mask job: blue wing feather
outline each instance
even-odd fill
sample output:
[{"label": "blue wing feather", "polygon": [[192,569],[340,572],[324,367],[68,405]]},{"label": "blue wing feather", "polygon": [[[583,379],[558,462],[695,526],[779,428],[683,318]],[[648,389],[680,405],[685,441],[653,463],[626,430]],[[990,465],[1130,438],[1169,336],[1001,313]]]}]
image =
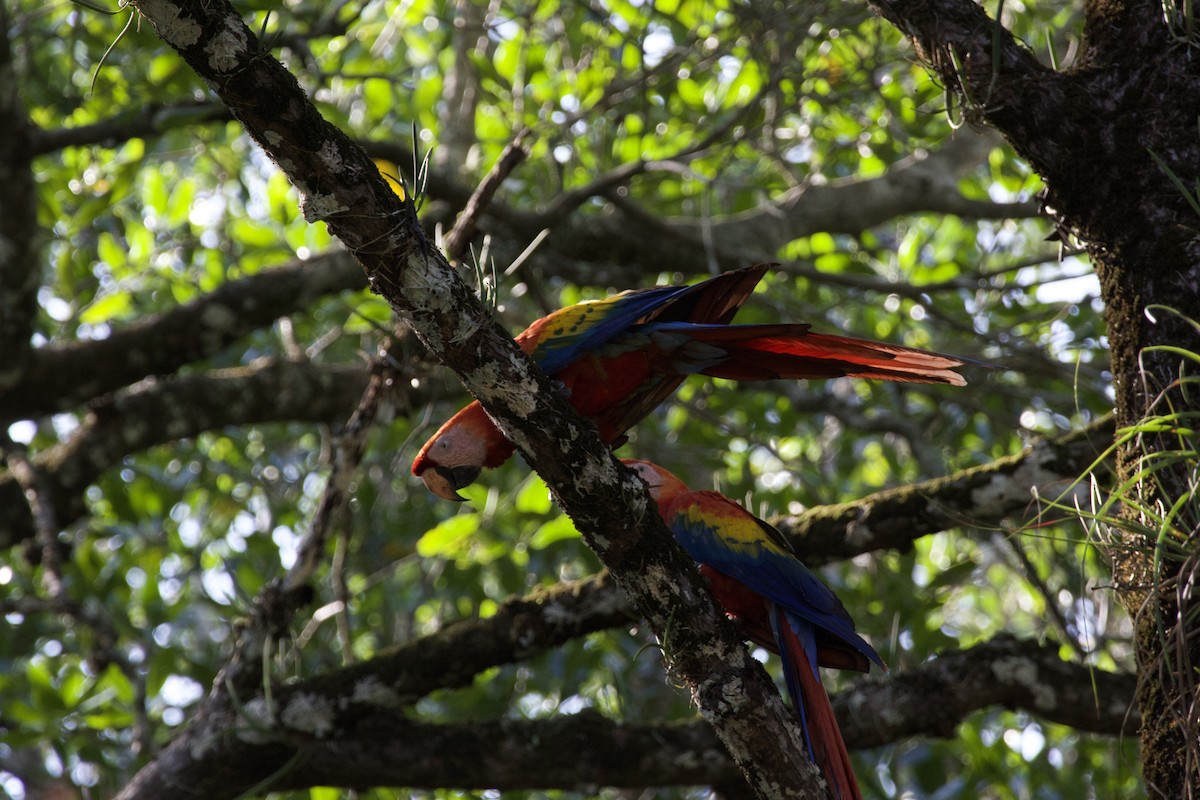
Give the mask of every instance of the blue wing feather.
[{"label": "blue wing feather", "polygon": [[[527,332],[536,336],[531,354],[545,372],[554,374],[585,354],[595,351],[628,331],[633,326],[652,321],[710,324],[720,327],[728,324],[770,265],[759,264],[720,274],[694,284],[683,286],[663,286],[622,292],[602,300],[580,303],[557,311],[533,324]],[[639,346],[626,342],[624,348]]]},{"label": "blue wing feather", "polygon": [[546,317],[546,332],[530,354],[545,372],[552,374],[564,368],[583,354],[593,351],[695,287],[664,286],[650,289],[627,291],[602,300],[581,303],[557,311]]},{"label": "blue wing feather", "polygon": [[799,717],[810,759],[816,760],[812,740],[812,735],[808,717],[808,710],[802,700],[803,693],[801,676],[796,673],[798,669],[810,668],[819,681],[819,676],[816,671],[817,657],[817,648],[816,635],[812,625],[792,614],[785,611],[782,615],[778,613],[779,607],[773,603],[769,610],[770,621],[777,642],[780,642],[780,651],[781,655],[787,652],[784,633],[779,630],[780,616],[785,617],[788,625],[801,645],[807,657],[807,665],[799,665],[791,658],[784,655],[781,659],[785,682],[794,707]]},{"label": "blue wing feather", "polygon": [[670,527],[691,558],[735,579],[819,629],[837,637],[882,667],[883,662],[874,649],[856,633],[853,621],[836,595],[789,550],[786,541],[779,532],[718,493],[712,492],[690,492],[671,505]]}]

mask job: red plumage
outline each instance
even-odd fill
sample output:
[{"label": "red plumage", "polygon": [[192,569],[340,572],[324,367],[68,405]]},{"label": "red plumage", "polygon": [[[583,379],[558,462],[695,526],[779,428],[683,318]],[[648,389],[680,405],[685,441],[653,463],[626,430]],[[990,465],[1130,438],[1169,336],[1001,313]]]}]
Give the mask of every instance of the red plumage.
[{"label": "red plumage", "polygon": [[791,628],[783,610],[776,607],[776,627],[781,630],[780,641],[785,651],[781,656],[787,665],[788,685],[794,704],[802,715],[813,761],[824,777],[835,800],[863,800],[853,769],[852,763],[831,704],[815,666],[811,664],[802,642]]},{"label": "red plumage", "polygon": [[[673,393],[687,375],[700,374],[736,380],[801,379],[853,376],[892,381],[962,384],[966,381],[954,371],[965,359],[888,344],[811,332],[806,324],[728,325],[768,267],[757,265],[682,287],[669,286],[628,292],[558,310],[530,325],[515,341],[560,385],[576,409],[595,422],[603,441],[618,443],[627,431]],[[515,451],[478,404],[473,402],[448,421],[427,441],[415,458],[411,469],[441,498],[462,500],[456,491],[474,480],[481,469],[496,467]]]},{"label": "red plumage", "polygon": [[708,580],[714,596],[726,613],[740,624],[747,638],[780,656],[789,693],[813,761],[818,766],[836,800],[862,800],[848,752],[817,669],[818,665],[867,671],[871,662],[884,666],[876,651],[855,632],[852,619],[832,591],[797,559],[782,534],[729,499],[712,491],[692,491],[677,477],[652,462],[627,459],[626,463],[645,481],[663,519]]}]

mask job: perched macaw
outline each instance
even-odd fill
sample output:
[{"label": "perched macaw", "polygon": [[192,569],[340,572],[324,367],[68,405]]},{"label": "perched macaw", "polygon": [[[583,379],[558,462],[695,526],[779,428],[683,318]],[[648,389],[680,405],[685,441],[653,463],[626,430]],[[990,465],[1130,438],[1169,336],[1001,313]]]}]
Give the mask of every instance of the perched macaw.
[{"label": "perched macaw", "polygon": [[648,461],[624,460],[647,484],[663,519],[709,581],[714,596],[731,618],[738,620],[749,639],[781,656],[788,691],[804,732],[810,758],[818,766],[836,800],[862,800],[840,730],[818,672],[818,665],[868,672],[871,662],[887,669],[877,652],[856,633],[852,619],[834,593],[801,563],[781,533],[718,492],[690,490],[677,476]]},{"label": "perched macaw", "polygon": [[[627,291],[596,301],[586,301],[556,311],[530,325],[515,340],[566,393],[575,408],[596,423],[603,441],[613,444],[672,393],[687,375],[696,373],[737,380],[801,379],[852,376],[897,381],[964,385],[966,380],[951,370],[965,363],[964,359],[904,347],[839,336],[811,333],[807,324],[728,325],[769,266],[762,264],[724,273],[691,286],[669,286]],[[476,401],[447,421],[421,448],[411,468],[439,498],[463,501],[457,491],[475,480],[482,469],[500,466],[515,450]]]}]

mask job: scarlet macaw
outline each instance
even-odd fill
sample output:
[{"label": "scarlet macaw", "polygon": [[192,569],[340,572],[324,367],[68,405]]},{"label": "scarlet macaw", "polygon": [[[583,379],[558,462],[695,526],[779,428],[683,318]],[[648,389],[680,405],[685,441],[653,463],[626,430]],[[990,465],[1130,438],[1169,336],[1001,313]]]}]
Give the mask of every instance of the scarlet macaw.
[{"label": "scarlet macaw", "polygon": [[838,598],[795,556],[783,534],[721,494],[711,491],[691,491],[677,476],[648,461],[624,460],[646,483],[664,521],[707,578],[715,597],[730,617],[740,622],[747,638],[781,656],[788,691],[802,727],[811,759],[819,767],[835,800],[862,800],[847,750],[817,669],[818,665],[868,672],[871,662],[887,669],[877,652],[855,632],[854,623]]},{"label": "scarlet macaw", "polygon": [[[690,286],[669,286],[627,291],[596,301],[586,301],[556,311],[532,323],[515,341],[567,392],[573,407],[594,421],[604,442],[614,443],[672,393],[687,375],[696,373],[737,380],[797,379],[854,376],[895,381],[964,385],[966,380],[952,370],[966,360],[921,350],[839,336],[810,333],[808,324],[728,325],[769,266],[761,264],[722,274]],[[439,498],[463,501],[457,491],[475,480],[482,468],[498,467],[514,453],[514,446],[500,433],[478,402],[471,403],[443,425],[421,448],[411,468]]]}]

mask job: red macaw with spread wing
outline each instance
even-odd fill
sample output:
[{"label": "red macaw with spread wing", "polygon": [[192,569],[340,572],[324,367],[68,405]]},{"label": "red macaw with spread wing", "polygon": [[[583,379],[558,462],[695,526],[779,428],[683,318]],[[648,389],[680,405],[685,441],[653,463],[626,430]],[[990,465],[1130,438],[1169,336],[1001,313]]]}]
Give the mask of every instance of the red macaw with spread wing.
[{"label": "red macaw with spread wing", "polygon": [[818,766],[836,800],[862,800],[850,759],[818,672],[818,665],[868,672],[871,662],[887,669],[875,650],[856,633],[852,619],[834,593],[799,561],[780,532],[719,493],[711,491],[691,491],[679,478],[650,461],[624,460],[647,484],[663,519],[709,580],[714,596],[729,616],[740,622],[747,638],[781,656],[788,691],[804,732],[810,758]]},{"label": "red macaw with spread wing", "polygon": [[[840,336],[811,333],[807,324],[728,325],[770,265],[761,264],[722,274],[690,286],[668,286],[622,292],[602,300],[577,303],[537,320],[515,338],[518,344],[563,388],[575,408],[596,423],[602,440],[613,444],[672,393],[687,375],[696,373],[737,380],[801,379],[853,376],[885,380],[963,385],[965,380],[952,370],[968,360],[915,349]],[[497,467],[511,456],[515,447],[500,433],[478,402],[471,403],[443,425],[421,448],[411,468],[438,497],[463,501],[457,490],[475,481],[481,469]]]}]

